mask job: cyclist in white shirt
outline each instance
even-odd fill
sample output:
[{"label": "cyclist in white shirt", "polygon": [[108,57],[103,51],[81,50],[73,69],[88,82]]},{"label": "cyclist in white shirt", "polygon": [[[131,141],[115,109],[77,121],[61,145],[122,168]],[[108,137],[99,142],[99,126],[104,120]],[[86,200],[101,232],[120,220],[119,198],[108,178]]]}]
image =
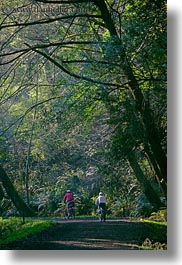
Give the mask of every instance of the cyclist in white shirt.
[{"label": "cyclist in white shirt", "polygon": [[95,203],[98,207],[98,209],[102,208],[102,209],[106,210],[106,199],[103,193],[101,192],[99,192],[99,194],[98,198],[97,198]]}]

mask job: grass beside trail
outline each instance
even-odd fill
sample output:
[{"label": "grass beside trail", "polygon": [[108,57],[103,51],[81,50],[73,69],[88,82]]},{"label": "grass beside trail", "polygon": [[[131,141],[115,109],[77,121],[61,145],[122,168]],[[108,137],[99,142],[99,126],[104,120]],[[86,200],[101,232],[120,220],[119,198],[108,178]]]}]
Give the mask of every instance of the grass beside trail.
[{"label": "grass beside trail", "polygon": [[0,247],[1,249],[1,245],[5,245],[18,240],[22,238],[27,237],[28,235],[40,232],[53,225],[54,225],[54,222],[50,221],[42,220],[32,220],[27,218],[25,221],[25,223],[22,222],[22,218],[15,217],[11,217],[7,219],[4,219],[0,217]]}]

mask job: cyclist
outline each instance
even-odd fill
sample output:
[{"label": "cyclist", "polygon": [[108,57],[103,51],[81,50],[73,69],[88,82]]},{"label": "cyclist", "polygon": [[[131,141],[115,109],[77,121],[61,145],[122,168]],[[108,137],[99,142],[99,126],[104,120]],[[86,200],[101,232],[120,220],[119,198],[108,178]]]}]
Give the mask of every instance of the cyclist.
[{"label": "cyclist", "polygon": [[72,192],[70,191],[72,190],[67,190],[65,195],[64,196],[64,203],[66,203],[66,212],[68,215],[69,209],[70,208],[74,207],[74,196]]},{"label": "cyclist", "polygon": [[103,193],[101,192],[99,192],[99,196],[97,197],[96,202],[95,202],[98,207],[99,214],[101,211],[101,207],[103,209],[104,213],[104,222],[106,219],[106,199]]}]

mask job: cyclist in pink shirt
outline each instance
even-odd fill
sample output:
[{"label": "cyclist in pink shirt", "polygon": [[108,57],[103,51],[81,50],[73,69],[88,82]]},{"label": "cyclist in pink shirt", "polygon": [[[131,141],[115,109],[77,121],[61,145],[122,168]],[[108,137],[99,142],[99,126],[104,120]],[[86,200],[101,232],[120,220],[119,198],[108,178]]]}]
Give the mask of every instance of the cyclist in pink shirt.
[{"label": "cyclist in pink shirt", "polygon": [[74,198],[73,193],[69,190],[68,189],[64,197],[64,202],[67,203],[73,200],[74,200]]},{"label": "cyclist in pink shirt", "polygon": [[68,212],[68,208],[74,207],[74,197],[73,193],[69,190],[68,189],[64,197],[64,203],[66,203],[66,208]]}]

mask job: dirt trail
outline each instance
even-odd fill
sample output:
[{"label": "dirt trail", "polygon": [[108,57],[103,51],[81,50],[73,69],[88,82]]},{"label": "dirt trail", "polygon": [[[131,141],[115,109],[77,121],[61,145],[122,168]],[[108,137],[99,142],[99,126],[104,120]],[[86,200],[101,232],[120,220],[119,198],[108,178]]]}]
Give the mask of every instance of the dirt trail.
[{"label": "dirt trail", "polygon": [[12,244],[5,248],[7,249],[22,250],[129,250],[133,249],[138,250],[146,238],[151,238],[152,234],[154,234],[152,228],[149,224],[124,220],[108,220],[102,224],[97,220],[85,220],[81,219],[75,220],[63,220],[59,219],[61,220],[56,220],[56,225],[38,234],[27,237],[27,238]]}]

